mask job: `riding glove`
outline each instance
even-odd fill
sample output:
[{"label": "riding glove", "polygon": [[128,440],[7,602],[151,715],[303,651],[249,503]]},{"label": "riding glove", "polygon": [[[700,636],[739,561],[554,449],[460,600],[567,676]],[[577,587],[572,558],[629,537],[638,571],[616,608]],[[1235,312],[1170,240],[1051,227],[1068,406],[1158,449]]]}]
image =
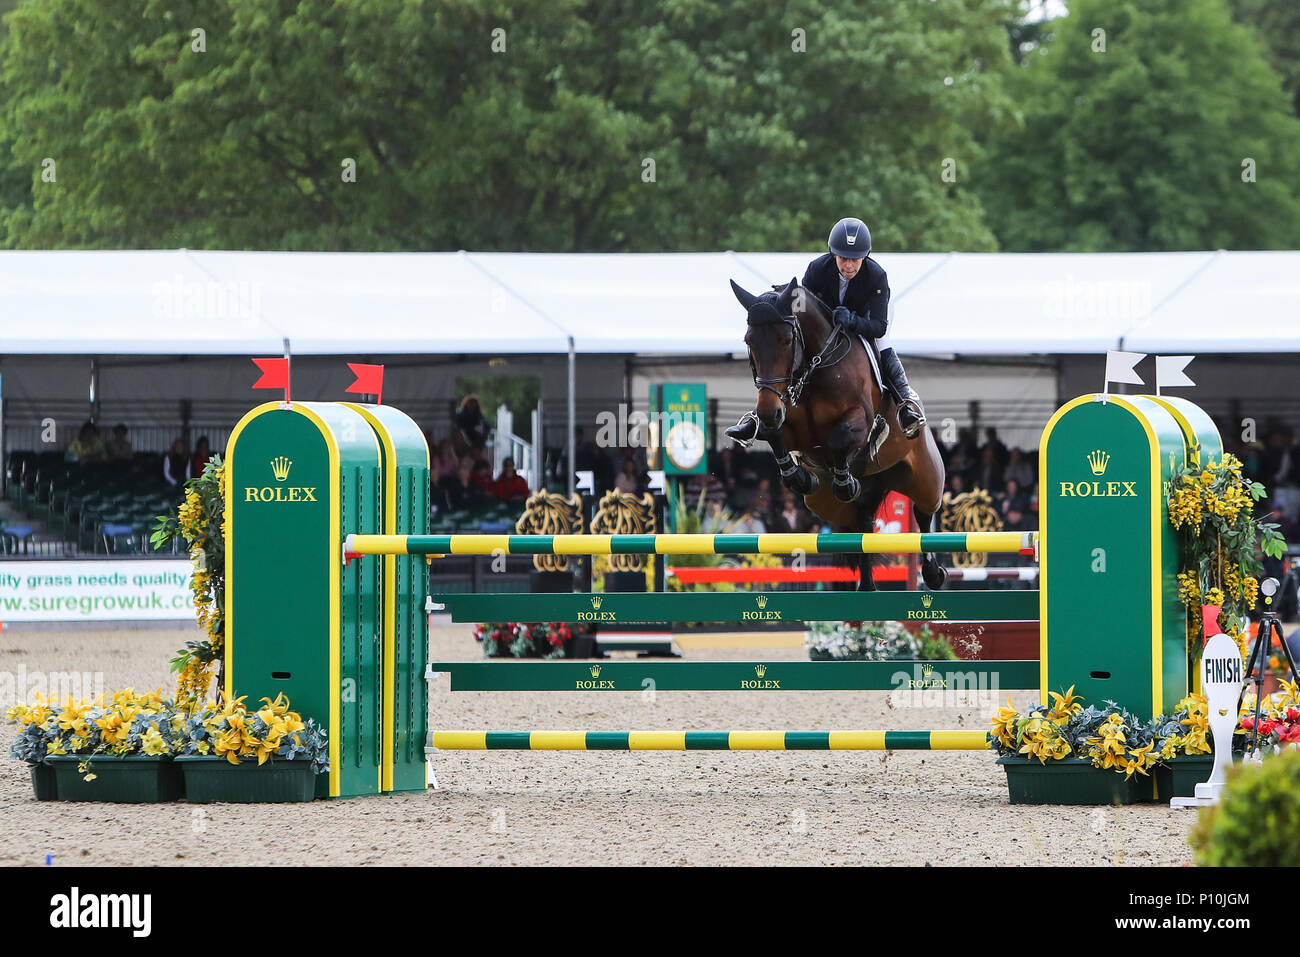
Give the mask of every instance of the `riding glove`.
[{"label": "riding glove", "polygon": [[872,338],[879,338],[885,335],[887,331],[887,323],[874,321],[869,317],[860,316],[851,311],[848,307],[840,306],[834,309],[832,315],[833,320],[850,332]]}]

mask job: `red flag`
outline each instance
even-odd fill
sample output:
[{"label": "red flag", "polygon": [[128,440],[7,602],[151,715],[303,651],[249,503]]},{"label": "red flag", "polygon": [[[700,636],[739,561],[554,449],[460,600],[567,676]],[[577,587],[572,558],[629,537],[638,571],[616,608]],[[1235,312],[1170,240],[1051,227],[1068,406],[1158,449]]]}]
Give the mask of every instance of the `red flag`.
[{"label": "red flag", "polygon": [[253,384],[252,389],[272,389],[283,388],[285,392],[285,402],[289,403],[290,371],[288,358],[253,358],[252,360],[262,373],[261,377]]},{"label": "red flag", "polygon": [[1223,606],[1220,605],[1202,604],[1203,622],[1203,636],[1205,641],[1217,634],[1222,633],[1217,621],[1218,616]]},{"label": "red flag", "polygon": [[377,404],[382,404],[383,372],[385,366],[368,364],[348,363],[348,367],[356,375],[356,381],[344,391],[350,393],[375,394]]}]

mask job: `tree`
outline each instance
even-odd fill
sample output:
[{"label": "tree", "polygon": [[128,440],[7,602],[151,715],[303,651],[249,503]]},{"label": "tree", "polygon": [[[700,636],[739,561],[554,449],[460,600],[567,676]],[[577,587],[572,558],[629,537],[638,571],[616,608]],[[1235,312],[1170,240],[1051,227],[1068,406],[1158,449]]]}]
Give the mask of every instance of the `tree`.
[{"label": "tree", "polygon": [[[872,223],[879,249],[990,249],[995,244],[967,178],[981,155],[969,126],[1009,115],[996,68],[1006,60],[1007,0],[863,5],[847,0],[770,5],[754,0],[669,0],[657,5],[608,0],[557,0],[529,5],[490,0],[50,0],[18,7],[0,53],[0,242],[17,247],[149,247],[414,250],[628,251],[816,248],[836,218],[858,214]],[[57,164],[54,183],[39,175],[46,157]]]},{"label": "tree", "polygon": [[1253,28],[1271,65],[1283,76],[1285,88],[1292,97],[1294,115],[1300,116],[1300,5],[1293,0],[1230,0],[1234,19]]},{"label": "tree", "polygon": [[1111,251],[1294,248],[1300,244],[1300,200],[1293,187],[1300,178],[1300,124],[1290,113],[1290,103],[1249,29],[1232,23],[1223,0],[1073,0],[1068,17],[1054,23],[1054,40],[1012,75],[1009,86],[1024,115],[1020,130],[989,142],[990,159],[975,178],[989,221],[1005,250]]}]

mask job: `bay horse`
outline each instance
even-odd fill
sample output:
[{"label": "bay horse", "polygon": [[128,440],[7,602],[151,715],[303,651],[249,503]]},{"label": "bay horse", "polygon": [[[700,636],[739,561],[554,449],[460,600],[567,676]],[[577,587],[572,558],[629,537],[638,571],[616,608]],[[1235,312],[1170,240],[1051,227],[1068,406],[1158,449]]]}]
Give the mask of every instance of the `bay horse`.
[{"label": "bay horse", "polygon": [[[900,492],[911,500],[918,529],[932,531],[942,498],[946,474],[935,440],[927,428],[915,440],[907,440],[898,423],[896,401],[886,401],[862,339],[834,324],[829,307],[793,278],[789,284],[755,296],[731,281],[736,299],[746,308],[748,326],[745,339],[758,396],[755,411],[759,426],[758,437],[770,443],[785,487],[801,495],[812,512],[841,531],[873,532],[875,515],[888,490]],[[923,581],[931,589],[941,588],[949,576],[933,553],[924,553],[921,568]],[[869,554],[857,558],[858,590],[875,590]]]}]

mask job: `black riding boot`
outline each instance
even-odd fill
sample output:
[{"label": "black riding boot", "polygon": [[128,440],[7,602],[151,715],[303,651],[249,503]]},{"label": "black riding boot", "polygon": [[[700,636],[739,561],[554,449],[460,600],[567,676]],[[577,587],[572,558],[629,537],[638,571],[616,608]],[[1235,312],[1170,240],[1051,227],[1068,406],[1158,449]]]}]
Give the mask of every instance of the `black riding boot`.
[{"label": "black riding boot", "polygon": [[926,425],[926,416],[919,396],[909,384],[901,362],[893,348],[881,351],[880,357],[883,374],[899,402],[899,423],[907,439],[915,439]]},{"label": "black riding boot", "polygon": [[740,419],[737,424],[725,430],[724,434],[746,447],[756,438],[759,425],[757,417],[753,412],[747,412]]}]

